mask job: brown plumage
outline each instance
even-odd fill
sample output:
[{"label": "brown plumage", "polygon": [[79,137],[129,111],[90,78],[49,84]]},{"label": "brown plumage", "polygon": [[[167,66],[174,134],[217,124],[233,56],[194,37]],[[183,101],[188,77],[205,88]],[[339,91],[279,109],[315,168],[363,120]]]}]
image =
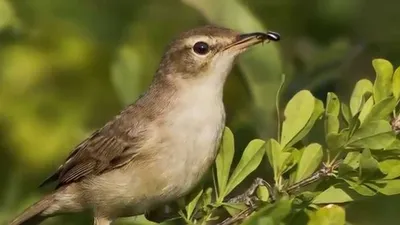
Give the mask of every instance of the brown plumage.
[{"label": "brown plumage", "polygon": [[268,35],[260,33],[241,35],[237,32],[229,29],[212,26],[205,26],[188,31],[182,34],[169,45],[161,61],[153,81],[148,90],[134,104],[130,105],[104,126],[74,148],[63,164],[48,178],[42,184],[56,183],[56,190],[28,208],[18,217],[12,221],[9,225],[38,224],[46,218],[62,213],[73,213],[90,209],[94,215],[94,224],[107,225],[116,218],[141,214],[156,207],[174,200],[188,193],[200,180],[214,160],[220,141],[225,122],[225,113],[222,101],[223,86],[236,56],[250,46],[268,39]]}]

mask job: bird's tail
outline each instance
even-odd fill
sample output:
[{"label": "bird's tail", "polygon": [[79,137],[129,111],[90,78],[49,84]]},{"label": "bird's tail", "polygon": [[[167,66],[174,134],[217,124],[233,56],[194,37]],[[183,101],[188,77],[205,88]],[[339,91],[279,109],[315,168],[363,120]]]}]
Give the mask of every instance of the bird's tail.
[{"label": "bird's tail", "polygon": [[42,213],[47,209],[54,203],[55,199],[55,193],[47,195],[40,200],[29,207],[23,212],[9,223],[9,225],[33,225],[40,224],[43,220],[47,218],[48,217]]}]

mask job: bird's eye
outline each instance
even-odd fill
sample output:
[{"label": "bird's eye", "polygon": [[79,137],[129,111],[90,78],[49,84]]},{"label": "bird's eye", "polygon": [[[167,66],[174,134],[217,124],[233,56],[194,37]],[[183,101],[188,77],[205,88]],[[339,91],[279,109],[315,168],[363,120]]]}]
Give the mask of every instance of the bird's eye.
[{"label": "bird's eye", "polygon": [[207,43],[203,42],[198,42],[194,44],[193,49],[194,52],[200,55],[204,55],[208,53],[209,51],[209,45]]}]

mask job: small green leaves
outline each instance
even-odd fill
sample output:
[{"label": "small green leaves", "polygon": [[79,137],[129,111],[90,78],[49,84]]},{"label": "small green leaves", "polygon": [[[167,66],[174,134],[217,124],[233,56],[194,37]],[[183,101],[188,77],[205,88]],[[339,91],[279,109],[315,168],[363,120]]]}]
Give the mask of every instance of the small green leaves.
[{"label": "small green leaves", "polygon": [[341,103],[341,108],[342,116],[346,123],[349,124],[351,120],[352,116],[349,106],[343,103]]},{"label": "small green leaves", "polygon": [[194,196],[190,202],[186,205],[186,217],[189,221],[191,219],[194,211],[196,207],[199,200],[203,193],[203,189],[201,188]]},{"label": "small green leaves", "polygon": [[256,139],[251,141],[245,149],[241,158],[237,166],[233,172],[230,178],[225,190],[221,196],[225,196],[228,194],[241,182],[252,172],[259,166],[263,157],[265,151],[263,147],[265,143],[263,140]]},{"label": "small green leaves", "polygon": [[234,216],[247,208],[247,206],[243,203],[222,203],[223,206],[228,213],[232,216]]},{"label": "small green leaves", "polygon": [[372,188],[385,195],[395,195],[400,194],[400,179],[395,179],[397,180],[378,180],[373,183],[368,183],[367,185]]},{"label": "small green leaves", "polygon": [[366,79],[359,80],[356,84],[351,96],[350,103],[350,109],[351,113],[353,116],[358,112],[361,110],[362,104],[363,106],[365,96],[373,93],[373,86],[372,82]]},{"label": "small green leaves", "polygon": [[289,147],[296,143],[307,135],[317,119],[322,114],[323,110],[323,105],[321,101],[314,98],[314,96],[308,90],[304,90],[297,93],[288,103],[285,109],[284,113],[285,119],[283,123],[281,138],[281,145],[284,147]]},{"label": "small green leaves", "polygon": [[374,101],[372,96],[370,97],[369,97],[367,101],[364,103],[360,112],[360,114],[358,118],[360,121],[360,123],[363,123],[365,118],[368,116],[371,111],[374,105]]},{"label": "small green leaves", "polygon": [[327,205],[326,207],[320,208],[314,213],[310,215],[310,219],[307,225],[345,225],[346,221],[345,216],[345,211],[342,207],[335,205]]},{"label": "small green leaves", "polygon": [[387,175],[383,178],[386,179],[394,179],[400,177],[400,159],[389,159],[379,162],[379,168],[382,173],[386,174]]},{"label": "small green leaves", "polygon": [[360,184],[359,182],[355,182],[351,180],[345,180],[346,183],[350,185],[350,188],[359,194],[363,196],[373,196],[377,194],[377,192],[368,187],[364,184]]},{"label": "small green leaves", "polygon": [[270,164],[273,169],[274,173],[274,179],[277,183],[277,181],[281,175],[281,174],[284,169],[285,164],[288,160],[290,156],[290,152],[286,152],[282,151],[282,147],[280,145],[276,140],[272,139],[268,140],[265,146],[266,155],[267,155]]},{"label": "small green leaves", "polygon": [[393,68],[392,64],[388,61],[383,59],[374,59],[372,63],[376,73],[376,78],[374,84],[374,96],[375,102],[378,102],[390,96],[392,92],[392,82]]},{"label": "small green leaves", "polygon": [[277,202],[278,203],[268,205],[263,208],[262,208],[255,213],[242,223],[242,225],[268,224],[274,225],[277,224],[281,224],[282,221],[288,216],[291,211],[292,206],[292,202],[291,201],[284,198]]},{"label": "small green leaves", "polygon": [[[366,123],[372,121],[378,120],[387,119],[388,115],[393,112],[397,104],[397,100],[395,97],[391,96],[384,99],[372,106],[369,110],[368,115],[367,113],[363,122]],[[363,109],[364,110],[365,106]],[[361,119],[361,114],[360,117]]]},{"label": "small green leaves", "polygon": [[327,135],[326,139],[327,145],[330,151],[339,149],[343,147],[347,142],[349,134],[349,132],[348,128],[344,129],[339,133],[337,134],[335,133],[331,133]]},{"label": "small green leaves", "polygon": [[315,104],[315,99],[309,91],[300,91],[288,102],[284,112],[285,119],[283,124],[281,142],[282,146],[288,145],[292,140],[296,138],[296,137],[306,125],[308,121],[311,117],[313,113]]},{"label": "small green leaves", "polygon": [[212,198],[213,189],[209,187],[209,188],[206,189],[201,198],[201,204],[204,206],[209,206],[207,205],[211,204]]},{"label": "small green leaves", "polygon": [[250,142],[244,151],[242,157],[237,166],[234,170],[230,178],[229,177],[230,170],[234,155],[234,138],[233,134],[227,126],[224,131],[222,144],[221,145],[220,150],[216,158],[216,169],[218,189],[218,197],[217,202],[222,203],[223,199],[227,195],[241,182],[252,172],[257,168],[261,161],[264,154],[264,147],[265,141],[257,139]]},{"label": "small green leaves", "polygon": [[372,176],[377,170],[378,172],[379,166],[378,161],[374,158],[373,157],[370,150],[365,148],[361,155],[360,160],[360,169],[359,176],[360,180],[364,180]]},{"label": "small green leaves", "polygon": [[349,152],[346,156],[341,165],[347,167],[348,169],[355,170],[359,167],[361,155],[359,152]]},{"label": "small green leaves", "polygon": [[313,143],[304,148],[302,155],[298,164],[297,172],[295,178],[295,183],[296,183],[308,177],[317,169],[321,162],[323,155],[322,147],[320,144],[314,143]]},{"label": "small green leaves", "polygon": [[350,139],[347,144],[350,147],[359,148],[382,149],[392,143],[395,138],[394,133],[393,135],[392,129],[388,121],[382,120],[377,120],[364,125],[357,130],[356,130],[354,134]]},{"label": "small green leaves", "polygon": [[224,196],[220,193],[224,193],[228,181],[230,170],[234,155],[234,137],[232,131],[227,127],[226,126],[223,135],[223,137],[219,152],[216,158],[216,168],[218,187],[219,201],[220,199],[221,201]]},{"label": "small green leaves", "polygon": [[400,98],[400,67],[398,67],[395,71],[393,77],[392,84],[392,88],[393,94],[398,101]]},{"label": "small green leaves", "polygon": [[354,199],[349,192],[349,189],[347,188],[342,185],[335,185],[337,186],[332,186],[327,189],[323,192],[316,196],[312,202],[312,203],[317,204],[341,203],[350,202],[354,200]]},{"label": "small green leaves", "polygon": [[[195,192],[186,207],[186,214],[181,211],[181,216],[186,222],[196,224],[216,220],[215,209],[224,208],[233,218],[248,208],[243,202],[224,202],[226,196],[257,168],[265,154],[273,170],[274,181],[272,194],[267,186],[258,186],[255,190],[247,191],[237,199],[247,199],[255,194],[260,201],[257,210],[248,216],[243,225],[261,224],[274,225],[299,221],[298,214],[294,216],[293,211],[301,214],[301,224],[316,225],[345,225],[345,211],[341,207],[331,204],[340,204],[374,196],[378,194],[391,195],[400,194],[400,140],[396,135],[390,122],[393,115],[398,115],[398,104],[400,100],[400,68],[392,75],[391,64],[384,60],[373,60],[377,76],[374,84],[367,80],[360,80],[353,90],[349,106],[341,102],[335,93],[327,93],[326,107],[307,90],[300,91],[288,102],[284,112],[285,117],[282,126],[282,132],[278,132],[279,141],[272,139],[265,141],[257,139],[250,142],[246,148],[237,166],[230,175],[234,154],[234,137],[229,128],[225,129],[220,150],[216,158],[216,170],[213,174],[215,189],[209,188]],[[325,132],[318,137],[305,138],[320,117],[322,117]],[[193,215],[199,215],[198,211],[207,215],[198,220]],[[315,140],[320,140],[325,136],[325,143],[314,143]],[[325,182],[320,182],[322,177],[331,177]],[[217,194],[216,199],[211,196],[213,192]],[[276,203],[271,203],[270,197],[275,199]],[[277,110],[279,110],[279,99],[277,99]],[[293,201],[286,200],[288,195]]]},{"label": "small green leaves", "polygon": [[338,118],[340,111],[340,101],[336,94],[329,92],[327,95],[326,109],[325,114],[325,134],[328,135],[331,133],[338,133],[339,129],[339,118]]}]

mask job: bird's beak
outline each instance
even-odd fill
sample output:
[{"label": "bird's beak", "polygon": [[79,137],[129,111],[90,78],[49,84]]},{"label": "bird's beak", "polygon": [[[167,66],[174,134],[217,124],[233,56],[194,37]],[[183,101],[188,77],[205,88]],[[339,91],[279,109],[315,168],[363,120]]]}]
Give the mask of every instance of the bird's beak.
[{"label": "bird's beak", "polygon": [[237,51],[245,50],[246,49],[251,46],[261,43],[265,41],[279,41],[281,36],[277,33],[272,31],[268,31],[267,33],[257,32],[238,35],[237,39],[232,43],[227,46],[226,46],[224,50]]}]

